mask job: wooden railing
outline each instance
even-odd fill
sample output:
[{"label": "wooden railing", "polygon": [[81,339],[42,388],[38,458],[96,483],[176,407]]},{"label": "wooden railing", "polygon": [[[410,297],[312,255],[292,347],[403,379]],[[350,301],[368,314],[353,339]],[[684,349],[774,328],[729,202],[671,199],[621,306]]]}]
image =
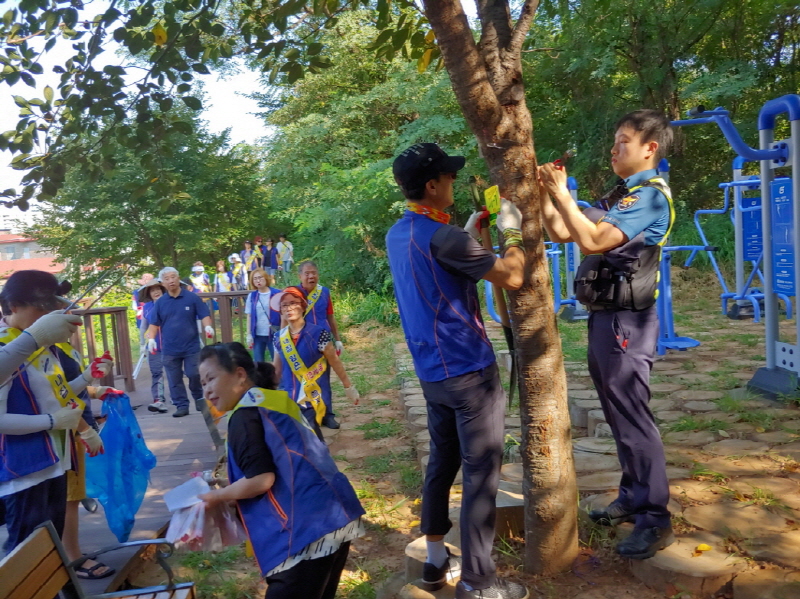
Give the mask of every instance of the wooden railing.
[{"label": "wooden railing", "polygon": [[[127,307],[105,307],[86,310],[74,310],[73,313],[82,317],[84,325],[72,336],[71,343],[89,361],[109,350],[114,360],[114,371],[102,380],[100,384],[118,387],[120,378],[127,392],[135,391],[133,349],[139,345],[139,339],[131,339]],[[209,304],[215,335],[214,339],[207,339],[203,333],[200,337],[206,343],[239,341],[245,343],[247,333],[246,298],[250,291],[238,291],[234,292],[204,293],[197,295]]]},{"label": "wooden railing", "polygon": [[71,344],[89,361],[109,350],[114,360],[114,370],[101,381],[102,385],[118,387],[117,380],[122,379],[127,392],[135,391],[135,383],[133,377],[133,364],[131,343],[128,319],[128,307],[105,307],[86,310],[74,310],[73,313],[82,317],[84,325],[72,336]]},{"label": "wooden railing", "polygon": [[226,343],[234,341],[245,342],[247,333],[247,317],[245,312],[247,297],[251,291],[235,291],[231,292],[221,292],[199,293],[198,296],[209,303],[212,321],[212,325],[215,330],[215,339],[208,339],[203,335],[202,337],[206,344],[220,342]]}]

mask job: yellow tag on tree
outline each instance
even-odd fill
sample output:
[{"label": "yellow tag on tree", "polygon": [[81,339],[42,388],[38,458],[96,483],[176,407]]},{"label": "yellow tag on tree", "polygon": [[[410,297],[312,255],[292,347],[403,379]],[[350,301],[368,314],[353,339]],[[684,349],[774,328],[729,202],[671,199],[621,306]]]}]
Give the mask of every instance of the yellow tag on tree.
[{"label": "yellow tag on tree", "polygon": [[493,215],[499,213],[501,205],[501,200],[498,186],[496,185],[486,189],[484,192],[484,196],[488,212]]}]

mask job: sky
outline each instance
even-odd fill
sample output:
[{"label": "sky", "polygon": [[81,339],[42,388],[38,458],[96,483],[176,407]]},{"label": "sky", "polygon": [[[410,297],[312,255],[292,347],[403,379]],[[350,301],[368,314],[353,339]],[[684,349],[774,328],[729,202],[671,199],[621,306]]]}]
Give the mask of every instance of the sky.
[{"label": "sky", "polygon": [[[204,82],[205,103],[201,118],[207,121],[209,130],[216,134],[230,128],[230,140],[232,144],[243,142],[253,144],[269,133],[262,119],[255,117],[253,113],[260,112],[257,103],[245,96],[260,89],[257,73],[242,68],[238,73],[221,77],[215,74],[197,77]],[[55,64],[63,63],[72,54],[71,41],[60,39],[56,46],[40,60],[45,72],[36,78],[37,86],[35,90],[21,82],[12,87],[0,83],[0,132],[16,128],[19,109],[13,101],[13,95],[20,95],[26,98],[43,97],[42,90],[48,84],[55,89],[61,77],[51,71]],[[20,179],[25,173],[9,168],[12,155],[7,152],[0,152],[0,191],[11,187],[20,190]],[[11,222],[16,219],[29,220],[36,205],[35,199],[28,213],[22,213],[19,209],[0,207],[0,228],[15,228]],[[94,65],[101,67],[107,64],[124,64],[123,60],[110,50],[100,55]],[[104,0],[85,2],[85,14],[90,17],[104,11],[108,3]]]}]

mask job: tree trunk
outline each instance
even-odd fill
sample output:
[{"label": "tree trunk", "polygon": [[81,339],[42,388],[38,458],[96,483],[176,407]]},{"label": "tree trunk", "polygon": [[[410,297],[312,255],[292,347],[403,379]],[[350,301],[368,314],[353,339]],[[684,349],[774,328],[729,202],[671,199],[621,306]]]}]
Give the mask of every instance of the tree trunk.
[{"label": "tree trunk", "polygon": [[459,0],[424,0],[425,11],[435,33],[457,99],[467,121],[477,138],[481,154],[488,164],[492,183],[499,185],[502,196],[516,203],[523,215],[523,235],[527,259],[524,285],[519,292],[511,294],[510,310],[518,363],[523,439],[522,453],[524,470],[526,571],[537,574],[554,574],[570,567],[577,555],[577,488],[574,469],[562,350],[554,314],[548,264],[544,250],[531,117],[525,102],[520,59],[523,40],[530,26],[537,3],[527,0],[515,27],[511,22],[507,0],[478,0],[478,9],[482,27],[481,41],[476,44]]}]

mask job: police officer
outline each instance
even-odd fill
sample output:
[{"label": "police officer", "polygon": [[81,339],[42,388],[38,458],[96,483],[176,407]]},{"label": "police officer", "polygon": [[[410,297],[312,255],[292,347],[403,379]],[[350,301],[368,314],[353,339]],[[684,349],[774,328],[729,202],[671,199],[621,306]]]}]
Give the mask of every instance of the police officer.
[{"label": "police officer", "polygon": [[612,168],[621,179],[610,199],[613,204],[588,216],[581,212],[568,191],[564,168],[552,162],[541,166],[539,172],[542,189],[542,214],[546,229],[552,241],[561,243],[575,241],[586,256],[576,276],[576,295],[591,312],[588,325],[588,362],[591,375],[616,442],[622,473],[618,496],[606,509],[593,511],[589,516],[598,524],[609,525],[624,521],[635,521],[634,533],[616,545],[618,554],[633,559],[647,559],[674,541],[668,508],[669,491],[663,445],[653,416],[648,406],[650,398],[649,380],[658,336],[658,322],[655,302],[661,247],[665,243],[674,219],[670,191],[663,179],[657,177],[656,166],[672,141],[670,123],[663,114],[652,110],[638,110],[623,117],[617,124],[611,155]]},{"label": "police officer", "polygon": [[423,489],[421,531],[426,535],[427,557],[423,569],[422,587],[432,592],[456,575],[457,564],[449,556],[442,539],[452,526],[449,518],[449,491],[460,467],[464,478],[461,518],[462,577],[456,588],[456,599],[499,597],[506,599],[523,599],[529,595],[523,586],[497,578],[491,554],[495,521],[495,504],[502,454],[506,395],[500,383],[494,352],[483,325],[476,282],[483,278],[510,290],[520,288],[525,257],[521,248],[521,213],[504,199],[497,224],[504,239],[505,252],[501,259],[483,248],[463,229],[450,225],[445,209],[453,204],[453,182],[466,160],[461,156],[449,156],[433,142],[413,145],[398,156],[392,165],[395,178],[409,204],[403,216],[387,233],[386,244],[400,316],[410,353],[427,403],[431,453]]}]

